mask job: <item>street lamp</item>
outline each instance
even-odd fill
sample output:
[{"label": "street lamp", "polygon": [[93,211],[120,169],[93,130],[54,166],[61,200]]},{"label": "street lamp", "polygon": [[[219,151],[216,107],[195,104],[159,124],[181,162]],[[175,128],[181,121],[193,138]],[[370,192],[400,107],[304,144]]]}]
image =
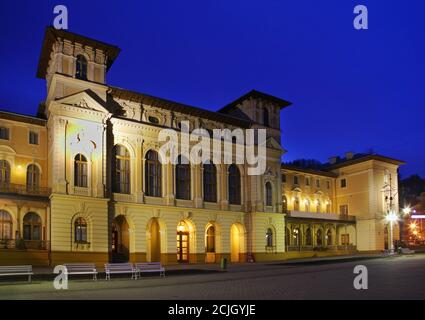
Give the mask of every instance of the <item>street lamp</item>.
[{"label": "street lamp", "polygon": [[396,213],[395,212],[391,212],[386,215],[385,219],[390,225],[390,229],[389,231],[390,235],[389,244],[390,254],[394,254],[393,234],[393,223],[397,221],[398,219],[398,217]]}]

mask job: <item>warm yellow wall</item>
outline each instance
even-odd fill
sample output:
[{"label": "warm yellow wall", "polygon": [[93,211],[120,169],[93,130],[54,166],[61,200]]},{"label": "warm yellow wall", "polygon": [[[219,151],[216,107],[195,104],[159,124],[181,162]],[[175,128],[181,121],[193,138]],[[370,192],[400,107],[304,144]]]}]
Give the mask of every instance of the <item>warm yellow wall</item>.
[{"label": "warm yellow wall", "polygon": [[[2,118],[0,114],[0,125],[9,128],[9,140],[4,140],[0,139],[0,158],[3,159],[8,160],[11,168],[11,183],[25,185],[26,183],[26,176],[27,166],[31,164],[35,164],[39,166],[41,172],[40,177],[40,187],[47,187],[48,181],[47,158],[47,132],[46,127]],[[39,136],[39,145],[34,145],[29,143],[29,132],[32,131],[37,132]]]}]

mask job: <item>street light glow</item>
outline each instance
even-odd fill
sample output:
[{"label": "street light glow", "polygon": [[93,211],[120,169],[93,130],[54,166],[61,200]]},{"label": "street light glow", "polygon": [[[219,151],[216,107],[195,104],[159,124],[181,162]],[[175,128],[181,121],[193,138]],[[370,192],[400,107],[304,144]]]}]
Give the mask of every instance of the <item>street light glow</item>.
[{"label": "street light glow", "polygon": [[405,215],[410,214],[411,210],[411,208],[409,207],[405,207],[404,209],[403,207],[403,212]]},{"label": "street light glow", "polygon": [[416,229],[417,226],[415,222],[413,222],[410,224],[410,228],[412,229]]},{"label": "street light glow", "polygon": [[387,214],[385,218],[387,222],[391,222],[392,223],[397,221],[398,219],[397,215],[393,212],[391,212]]}]

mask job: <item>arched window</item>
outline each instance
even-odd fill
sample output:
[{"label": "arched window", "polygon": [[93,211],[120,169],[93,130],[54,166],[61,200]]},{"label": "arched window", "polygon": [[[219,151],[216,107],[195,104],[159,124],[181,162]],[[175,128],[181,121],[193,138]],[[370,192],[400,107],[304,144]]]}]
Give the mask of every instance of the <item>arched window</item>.
[{"label": "arched window", "polygon": [[176,199],[190,200],[191,196],[191,179],[190,166],[187,159],[180,155],[177,162],[176,167]]},{"label": "arched window", "polygon": [[10,182],[10,166],[7,160],[0,160],[0,184],[9,186],[8,185]]},{"label": "arched window", "polygon": [[282,211],[283,213],[287,213],[287,198],[284,194],[282,200]]},{"label": "arched window", "polygon": [[302,237],[301,230],[299,228],[295,228],[293,231],[293,245],[297,246],[297,247],[301,246],[301,235]]},{"label": "arched window", "polygon": [[75,77],[78,79],[87,80],[87,62],[86,58],[82,55],[78,55],[76,61],[76,72]]},{"label": "arched window", "polygon": [[29,212],[24,216],[23,223],[23,234],[24,240],[41,240],[42,223],[41,220],[40,216],[38,214],[33,212]]},{"label": "arched window", "polygon": [[291,244],[291,236],[290,229],[288,228],[284,228],[286,229],[285,234],[285,242],[286,246],[290,246]]},{"label": "arched window", "polygon": [[300,209],[300,205],[299,198],[297,197],[295,197],[294,202],[294,211],[299,211]]},{"label": "arched window", "polygon": [[212,226],[211,226],[207,229],[206,236],[206,252],[210,253],[214,253],[215,251],[215,228]]},{"label": "arched window", "polygon": [[161,164],[159,160],[158,154],[155,150],[150,150],[146,153],[145,172],[145,177],[146,195],[154,197],[161,197],[162,192],[161,191],[161,187],[162,171]]},{"label": "arched window", "polygon": [[321,202],[318,200],[317,199],[316,206],[316,212],[319,213],[321,212]]},{"label": "arched window", "polygon": [[203,164],[203,195],[204,201],[209,202],[217,202],[217,176],[216,167],[214,164],[206,163],[207,164]]},{"label": "arched window", "polygon": [[10,214],[6,211],[2,210],[0,210],[0,240],[7,239],[11,239],[12,237],[12,226],[13,226],[12,222],[12,218]]},{"label": "arched window", "polygon": [[74,228],[75,242],[87,242],[87,224],[85,219],[80,217],[76,219],[74,223]]},{"label": "arched window", "polygon": [[310,211],[310,203],[308,199],[306,199],[304,203],[305,205],[305,210],[303,211],[308,212]]},{"label": "arched window", "polygon": [[329,229],[328,229],[326,237],[327,239],[327,244],[328,246],[332,245],[332,231]]},{"label": "arched window", "polygon": [[271,228],[268,228],[266,232],[266,246],[269,247],[273,247],[273,232]]},{"label": "arched window", "polygon": [[270,125],[269,112],[267,108],[264,108],[263,111],[263,124],[264,126],[268,126]]},{"label": "arched window", "polygon": [[273,205],[272,194],[272,186],[270,182],[267,182],[265,186],[266,200],[266,206],[271,206]]},{"label": "arched window", "polygon": [[308,228],[307,229],[305,232],[305,243],[307,246],[311,246],[312,244],[312,237],[311,230],[312,229]]},{"label": "arched window", "polygon": [[85,156],[81,154],[77,154],[74,159],[74,186],[79,187],[85,187],[85,189],[88,185],[88,175],[87,164],[87,160]]},{"label": "arched window", "polygon": [[229,167],[228,172],[228,177],[229,199],[229,203],[238,205],[241,204],[241,188],[240,173],[238,167],[234,164],[233,164]]},{"label": "arched window", "polygon": [[331,211],[331,204],[328,202],[326,205],[326,213],[330,213]]},{"label": "arched window", "polygon": [[322,231],[320,228],[318,231],[317,229],[316,238],[316,242],[317,246],[322,246],[323,242],[322,241]]},{"label": "arched window", "polygon": [[119,193],[130,194],[130,155],[126,147],[117,144],[114,148],[114,156],[113,158],[114,162],[113,166],[114,170],[113,175],[113,192]]},{"label": "arched window", "polygon": [[32,190],[34,190],[38,188],[39,187],[40,179],[40,172],[39,167],[34,164],[32,164],[27,167],[27,174],[26,179],[27,185],[27,189]]}]

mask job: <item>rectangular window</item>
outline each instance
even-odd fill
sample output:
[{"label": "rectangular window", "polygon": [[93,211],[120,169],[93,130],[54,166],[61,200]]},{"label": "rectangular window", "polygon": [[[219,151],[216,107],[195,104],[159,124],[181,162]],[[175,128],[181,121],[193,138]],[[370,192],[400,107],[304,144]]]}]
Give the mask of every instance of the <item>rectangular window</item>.
[{"label": "rectangular window", "polygon": [[330,182],[328,179],[327,184],[327,189],[330,189]]},{"label": "rectangular window", "polygon": [[286,183],[286,175],[284,174],[282,174],[282,183]]},{"label": "rectangular window", "polygon": [[293,179],[293,183],[294,185],[298,185],[299,183],[299,181],[298,176],[294,176]]},{"label": "rectangular window", "polygon": [[341,244],[344,245],[348,245],[350,244],[349,235],[350,234],[341,234]]},{"label": "rectangular window", "polygon": [[348,205],[340,205],[340,214],[343,215],[348,215]]},{"label": "rectangular window", "polygon": [[9,128],[1,127],[0,128],[0,139],[7,140],[9,140]]},{"label": "rectangular window", "polygon": [[316,187],[319,188],[320,188],[320,181],[318,178],[316,181]]},{"label": "rectangular window", "polygon": [[306,186],[310,186],[310,179],[311,178],[307,177],[305,179],[305,184]]},{"label": "rectangular window", "polygon": [[38,133],[31,131],[29,133],[29,144],[38,145],[39,141],[38,143]]},{"label": "rectangular window", "polygon": [[340,184],[341,188],[346,188],[347,187],[347,183],[346,179],[341,179]]}]

